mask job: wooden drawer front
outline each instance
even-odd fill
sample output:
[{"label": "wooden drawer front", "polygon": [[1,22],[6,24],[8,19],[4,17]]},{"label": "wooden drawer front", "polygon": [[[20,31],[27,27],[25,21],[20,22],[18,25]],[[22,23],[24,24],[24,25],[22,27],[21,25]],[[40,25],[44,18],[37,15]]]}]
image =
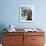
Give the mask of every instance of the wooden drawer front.
[{"label": "wooden drawer front", "polygon": [[31,46],[32,42],[32,39],[31,41],[32,37],[28,36],[25,36],[24,39],[24,46]]},{"label": "wooden drawer front", "polygon": [[23,32],[4,32],[3,35],[6,36],[23,36]]},{"label": "wooden drawer front", "polygon": [[20,45],[20,43],[18,44],[19,43],[15,44],[16,43],[12,44],[2,44],[2,46],[23,46],[22,42]]},{"label": "wooden drawer front", "polygon": [[45,46],[42,44],[32,44],[32,46]]},{"label": "wooden drawer front", "polygon": [[44,46],[44,36],[24,36],[24,46]]},{"label": "wooden drawer front", "polygon": [[7,45],[11,44],[15,44],[16,45],[17,44],[22,45],[23,43],[23,37],[21,36],[10,36],[12,37],[8,36],[9,37],[5,36],[3,39],[3,44],[9,44]]},{"label": "wooden drawer front", "polygon": [[3,39],[4,44],[6,41],[6,43],[10,43],[18,41],[20,42],[24,39],[23,38],[22,36],[5,36]]},{"label": "wooden drawer front", "polygon": [[32,36],[32,44],[43,44],[44,42],[44,36]]},{"label": "wooden drawer front", "polygon": [[36,36],[40,35],[38,36],[44,35],[44,32],[26,32],[25,31],[24,36],[28,35],[26,36],[32,35],[36,35],[34,36],[38,35]]},{"label": "wooden drawer front", "polygon": [[9,39],[9,38],[4,36],[3,39],[3,44],[8,43]]}]

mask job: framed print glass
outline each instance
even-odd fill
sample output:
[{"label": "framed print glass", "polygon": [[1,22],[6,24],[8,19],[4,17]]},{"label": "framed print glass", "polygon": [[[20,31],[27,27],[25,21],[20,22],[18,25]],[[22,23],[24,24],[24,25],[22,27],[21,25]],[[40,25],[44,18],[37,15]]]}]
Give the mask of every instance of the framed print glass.
[{"label": "framed print glass", "polygon": [[34,20],[34,7],[31,5],[20,5],[20,22],[33,22]]}]

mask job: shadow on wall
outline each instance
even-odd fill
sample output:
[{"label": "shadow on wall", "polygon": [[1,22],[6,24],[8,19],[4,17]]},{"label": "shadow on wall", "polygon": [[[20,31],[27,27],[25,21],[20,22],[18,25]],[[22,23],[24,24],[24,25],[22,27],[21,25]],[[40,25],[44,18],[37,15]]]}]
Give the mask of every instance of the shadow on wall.
[{"label": "shadow on wall", "polygon": [[1,34],[7,30],[4,31],[3,29],[7,27],[3,24],[0,24],[0,43],[2,43],[2,38],[3,34]]}]

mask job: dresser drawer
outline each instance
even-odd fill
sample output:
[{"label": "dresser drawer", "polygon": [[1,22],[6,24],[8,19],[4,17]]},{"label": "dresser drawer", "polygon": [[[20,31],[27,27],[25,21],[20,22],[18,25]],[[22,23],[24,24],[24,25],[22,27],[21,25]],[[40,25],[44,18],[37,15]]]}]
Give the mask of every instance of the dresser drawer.
[{"label": "dresser drawer", "polygon": [[23,41],[23,36],[4,36],[3,39],[3,43],[7,43],[5,44],[17,42],[19,41],[19,42]]},{"label": "dresser drawer", "polygon": [[14,43],[10,44],[11,43],[5,44],[3,42],[2,46],[23,46],[23,43],[18,43],[20,44],[16,43],[18,44]]},{"label": "dresser drawer", "polygon": [[44,44],[32,44],[32,46],[44,46]]},{"label": "dresser drawer", "polygon": [[3,35],[8,36],[23,36],[23,32],[4,32]]},{"label": "dresser drawer", "polygon": [[14,44],[4,44],[1,46],[17,46]]},{"label": "dresser drawer", "polygon": [[3,42],[3,46],[23,46],[23,39],[20,35],[19,37],[17,36],[15,37],[10,37],[4,38]]},{"label": "dresser drawer", "polygon": [[43,44],[44,42],[44,36],[32,36],[32,43],[35,44]]},{"label": "dresser drawer", "polygon": [[25,31],[24,36],[32,36],[30,35],[35,36],[42,36],[40,35],[44,36],[46,34],[43,32],[26,32]]}]

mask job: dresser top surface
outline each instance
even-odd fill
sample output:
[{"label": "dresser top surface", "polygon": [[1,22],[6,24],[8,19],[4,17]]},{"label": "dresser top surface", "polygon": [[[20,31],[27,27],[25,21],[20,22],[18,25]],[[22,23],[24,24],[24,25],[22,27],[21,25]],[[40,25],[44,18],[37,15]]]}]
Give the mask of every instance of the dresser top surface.
[{"label": "dresser top surface", "polygon": [[[23,29],[16,29],[16,31],[14,32],[9,32],[10,33],[12,33],[21,32],[19,33],[23,32],[28,33]],[[31,32],[33,31],[27,31],[30,33],[46,33],[42,31],[35,31]],[[8,30],[7,32],[8,34]]]}]

